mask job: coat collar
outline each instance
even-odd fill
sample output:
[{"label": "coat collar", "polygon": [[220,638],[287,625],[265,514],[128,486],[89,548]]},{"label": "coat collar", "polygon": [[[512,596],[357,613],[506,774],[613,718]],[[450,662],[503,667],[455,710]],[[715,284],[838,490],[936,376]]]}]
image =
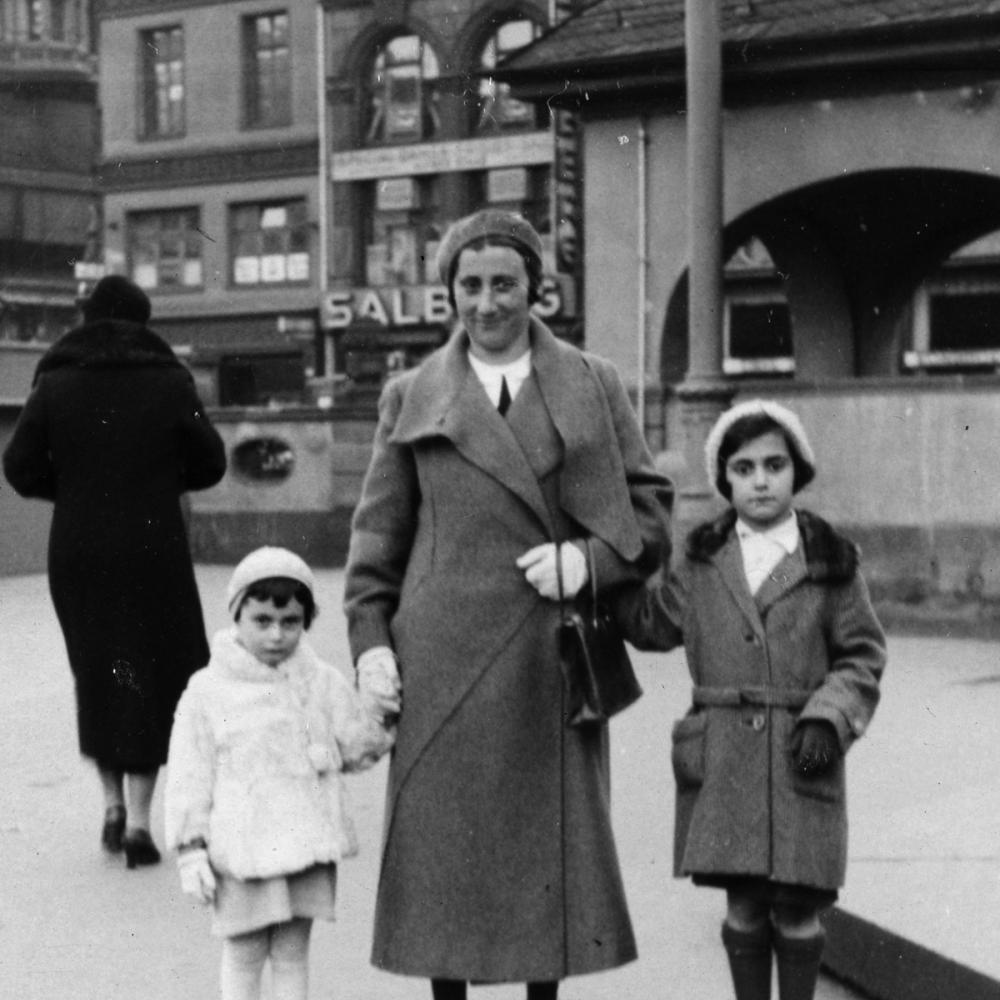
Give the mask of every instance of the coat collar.
[{"label": "coat collar", "polygon": [[[625,559],[636,559],[641,551],[641,539],[631,509],[625,470],[603,386],[584,353],[558,339],[537,317],[531,317],[532,366],[539,390],[564,446],[565,461],[560,473],[560,503],[563,509],[587,530],[606,541]],[[429,356],[417,370],[403,374],[403,400],[390,441],[411,444],[430,437],[447,437],[464,457],[510,489],[536,513],[552,537],[552,519],[536,477],[509,426],[491,404],[467,360],[468,334],[460,326],[444,346]]]},{"label": "coat collar", "polygon": [[183,368],[170,346],[158,335],[141,324],[119,320],[100,320],[75,328],[56,341],[38,362],[34,377],[36,382],[41,375],[60,368],[132,367],[145,366]]}]

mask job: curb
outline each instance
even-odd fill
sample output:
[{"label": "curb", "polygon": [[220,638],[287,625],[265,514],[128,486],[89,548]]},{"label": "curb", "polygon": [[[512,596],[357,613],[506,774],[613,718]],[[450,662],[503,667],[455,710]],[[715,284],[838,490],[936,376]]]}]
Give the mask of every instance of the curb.
[{"label": "curb", "polygon": [[823,959],[823,968],[837,979],[860,991],[873,1000],[999,1000],[1000,982],[835,906],[824,916],[827,938]]}]

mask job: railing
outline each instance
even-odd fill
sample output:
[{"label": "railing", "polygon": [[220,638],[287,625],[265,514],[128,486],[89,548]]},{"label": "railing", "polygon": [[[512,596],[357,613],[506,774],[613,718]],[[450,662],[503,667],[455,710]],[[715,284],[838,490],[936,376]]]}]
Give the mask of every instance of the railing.
[{"label": "railing", "polygon": [[89,52],[81,42],[39,39],[0,37],[0,70],[23,69],[30,71],[46,71],[75,72],[96,76],[97,63],[96,56]]}]

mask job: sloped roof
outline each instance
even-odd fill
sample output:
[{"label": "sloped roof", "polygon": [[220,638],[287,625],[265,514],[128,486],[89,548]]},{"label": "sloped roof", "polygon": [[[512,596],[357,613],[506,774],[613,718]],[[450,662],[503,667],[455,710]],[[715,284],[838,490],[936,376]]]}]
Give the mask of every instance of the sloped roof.
[{"label": "sloped roof", "polygon": [[[1000,0],[714,0],[722,6],[721,28],[724,48],[777,45],[787,43],[862,39],[866,36],[905,35],[912,31],[962,23],[975,25],[978,19],[1000,17]],[[561,68],[582,68],[657,56],[682,58],[685,40],[685,0],[595,0],[504,63],[504,78],[515,78],[525,71],[531,76],[540,71],[554,72]]]}]

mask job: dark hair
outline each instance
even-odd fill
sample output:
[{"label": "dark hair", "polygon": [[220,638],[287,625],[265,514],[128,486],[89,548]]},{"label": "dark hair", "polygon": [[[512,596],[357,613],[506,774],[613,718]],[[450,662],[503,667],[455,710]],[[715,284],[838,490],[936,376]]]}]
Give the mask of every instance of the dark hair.
[{"label": "dark hair", "polygon": [[256,581],[248,586],[234,612],[234,620],[238,621],[244,605],[250,597],[262,602],[272,601],[277,608],[284,608],[293,598],[299,602],[304,612],[304,623],[306,630],[310,627],[318,611],[312,592],[307,586],[299,581],[285,577],[271,577]]},{"label": "dark hair", "polygon": [[796,493],[811,482],[815,474],[813,467],[804,460],[793,438],[782,425],[765,413],[757,413],[744,416],[736,420],[723,436],[718,450],[716,462],[716,487],[727,500],[731,500],[731,489],[726,477],[726,466],[729,458],[749,442],[770,432],[779,432],[786,442],[793,464],[794,473],[793,482],[793,493]]},{"label": "dark hair", "polygon": [[145,292],[136,284],[122,275],[113,274],[100,279],[90,295],[81,302],[81,309],[86,323],[90,323],[103,319],[112,319],[125,320],[145,324],[149,320],[151,313],[151,303]]},{"label": "dark hair", "polygon": [[467,249],[480,250],[488,246],[508,247],[516,251],[524,262],[528,281],[528,306],[540,301],[543,276],[542,260],[526,248],[524,243],[512,238],[497,234],[491,234],[478,237],[463,245],[454,256],[449,267],[447,289],[449,302],[453,310],[457,312],[453,288],[455,277],[462,252]]}]

